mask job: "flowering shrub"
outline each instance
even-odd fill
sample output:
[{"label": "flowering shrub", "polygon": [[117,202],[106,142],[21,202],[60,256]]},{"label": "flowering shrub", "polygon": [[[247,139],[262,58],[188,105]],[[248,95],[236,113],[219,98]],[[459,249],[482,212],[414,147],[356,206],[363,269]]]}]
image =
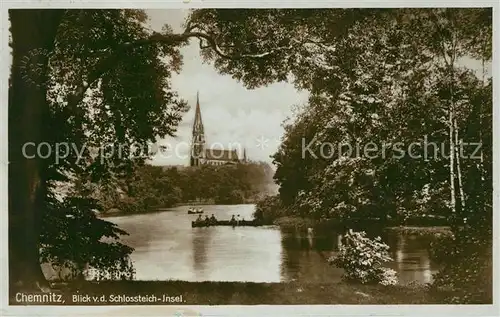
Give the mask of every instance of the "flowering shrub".
[{"label": "flowering shrub", "polygon": [[383,267],[383,264],[392,260],[388,252],[389,246],[382,242],[380,237],[373,239],[366,238],[366,232],[357,232],[349,231],[344,238],[344,242],[340,247],[339,253],[335,256],[330,258],[329,262],[334,265],[345,270],[343,277],[346,281],[359,282],[364,284],[371,283],[378,283],[384,285],[393,285],[397,283],[397,276],[394,270]]}]

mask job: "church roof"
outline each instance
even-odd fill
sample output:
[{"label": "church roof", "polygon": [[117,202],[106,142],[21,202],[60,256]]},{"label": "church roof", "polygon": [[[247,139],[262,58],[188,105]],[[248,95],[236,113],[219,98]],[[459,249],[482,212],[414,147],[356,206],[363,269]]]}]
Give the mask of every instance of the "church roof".
[{"label": "church roof", "polygon": [[209,160],[230,161],[238,161],[239,159],[238,155],[236,150],[231,150],[211,149],[206,149],[205,152],[205,158]]}]

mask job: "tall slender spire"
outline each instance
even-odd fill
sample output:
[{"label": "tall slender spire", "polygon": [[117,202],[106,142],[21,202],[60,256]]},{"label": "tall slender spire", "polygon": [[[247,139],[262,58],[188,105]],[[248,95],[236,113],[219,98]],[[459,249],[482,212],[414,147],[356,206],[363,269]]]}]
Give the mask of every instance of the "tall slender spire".
[{"label": "tall slender spire", "polygon": [[195,113],[195,117],[193,127],[193,134],[194,134],[196,130],[201,131],[202,135],[203,133],[203,124],[201,114],[199,99],[199,90],[197,93],[197,97]]},{"label": "tall slender spire", "polygon": [[205,144],[204,130],[203,125],[201,114],[199,99],[199,90],[197,93],[197,100],[196,104],[195,115],[192,132],[192,136],[191,161],[190,166],[199,166],[199,159],[203,157]]}]

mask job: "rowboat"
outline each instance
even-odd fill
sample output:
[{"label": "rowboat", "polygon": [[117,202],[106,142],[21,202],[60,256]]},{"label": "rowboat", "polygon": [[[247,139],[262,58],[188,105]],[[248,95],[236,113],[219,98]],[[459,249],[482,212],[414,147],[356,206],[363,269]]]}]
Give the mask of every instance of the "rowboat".
[{"label": "rowboat", "polygon": [[249,221],[247,220],[242,220],[238,222],[229,220],[219,220],[221,221],[217,221],[208,223],[204,221],[192,221],[191,226],[192,224],[192,228],[198,227],[217,226],[251,226],[255,227],[258,226],[262,226],[262,224],[261,223],[254,220]]},{"label": "rowboat", "polygon": [[203,214],[204,212],[202,208],[189,208],[188,210],[188,214]]}]

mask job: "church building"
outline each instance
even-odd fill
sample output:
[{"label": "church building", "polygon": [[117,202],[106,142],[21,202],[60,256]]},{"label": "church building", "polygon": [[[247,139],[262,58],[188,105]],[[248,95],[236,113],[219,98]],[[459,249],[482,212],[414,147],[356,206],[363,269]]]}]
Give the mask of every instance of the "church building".
[{"label": "church building", "polygon": [[190,161],[190,166],[211,165],[218,165],[237,164],[246,162],[246,150],[243,151],[243,157],[241,160],[236,150],[212,149],[206,148],[205,143],[204,127],[202,120],[199,99],[199,93],[198,93],[195,113],[195,117],[192,130],[192,137]]}]

